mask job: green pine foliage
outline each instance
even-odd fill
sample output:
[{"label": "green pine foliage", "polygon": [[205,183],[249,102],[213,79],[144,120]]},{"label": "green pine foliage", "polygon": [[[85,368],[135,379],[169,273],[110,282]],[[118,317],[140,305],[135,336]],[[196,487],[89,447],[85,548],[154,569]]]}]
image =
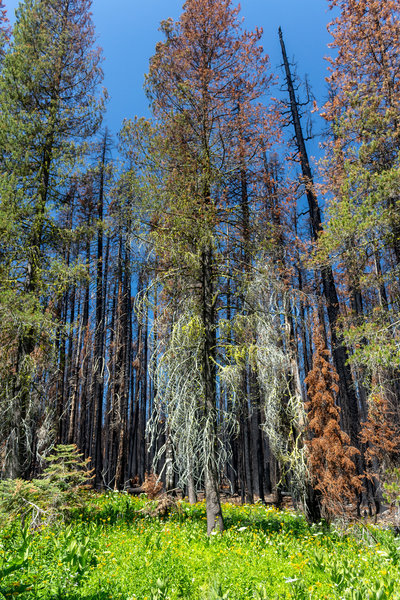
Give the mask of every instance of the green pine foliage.
[{"label": "green pine foliage", "polygon": [[75,444],[64,445],[60,444],[55,447],[52,454],[45,458],[48,466],[44,469],[42,478],[58,488],[63,492],[73,491],[85,484],[87,484],[91,477],[91,472],[88,468],[90,458],[84,460],[83,454],[79,452]]},{"label": "green pine foliage", "polygon": [[320,238],[318,256],[320,263],[334,262],[338,275],[346,290],[345,302],[349,305],[344,321],[346,346],[355,348],[349,361],[363,372],[363,379],[370,383],[378,374],[384,386],[390,387],[399,363],[398,298],[399,290],[400,234],[399,192],[400,188],[399,151],[399,80],[400,56],[398,43],[400,20],[397,2],[368,0],[359,3],[352,0],[331,0],[330,4],[338,7],[339,13],[329,26],[336,54],[330,59],[331,71],[329,79],[331,94],[323,113],[330,125],[330,138],[326,143],[326,155],[322,165],[325,178],[325,190],[328,200],[326,225]]},{"label": "green pine foliage", "polygon": [[89,459],[84,459],[74,443],[70,445],[59,445],[55,447],[52,454],[45,458],[47,465],[41,477],[29,481],[21,479],[7,479],[0,482],[0,516],[4,522],[20,519],[24,522],[28,519],[31,525],[36,527],[44,522],[48,523],[61,518],[65,518],[69,511],[79,500],[79,491],[90,483],[92,476],[92,471],[88,469]]},{"label": "green pine foliage", "polygon": [[[70,211],[73,197],[69,192],[85,159],[88,141],[98,129],[102,118],[104,97],[97,94],[102,78],[100,50],[95,47],[95,36],[90,10],[91,0],[27,0],[18,7],[12,39],[4,57],[0,79],[0,374],[4,383],[0,392],[0,437],[4,442],[0,456],[0,471],[3,477],[29,477],[33,471],[36,458],[31,451],[35,444],[51,441],[53,413],[50,407],[40,401],[47,396],[55,376],[55,340],[59,330],[59,302],[65,290],[86,274],[81,264],[67,259],[71,240],[71,226],[64,217]],[[40,435],[34,423],[42,423]]]}]

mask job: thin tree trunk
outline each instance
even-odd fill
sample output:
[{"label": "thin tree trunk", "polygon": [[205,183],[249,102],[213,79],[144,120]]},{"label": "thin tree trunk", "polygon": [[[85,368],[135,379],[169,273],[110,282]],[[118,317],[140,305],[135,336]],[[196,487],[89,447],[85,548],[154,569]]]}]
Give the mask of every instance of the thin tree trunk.
[{"label": "thin tree trunk", "polygon": [[219,476],[217,467],[216,428],[216,383],[215,360],[216,341],[215,320],[215,312],[212,275],[212,248],[208,247],[202,251],[202,317],[204,333],[203,367],[205,395],[205,418],[206,422],[205,431],[207,451],[205,470],[205,491],[206,497],[207,531],[209,536],[214,529],[223,531],[224,527],[219,490]]}]

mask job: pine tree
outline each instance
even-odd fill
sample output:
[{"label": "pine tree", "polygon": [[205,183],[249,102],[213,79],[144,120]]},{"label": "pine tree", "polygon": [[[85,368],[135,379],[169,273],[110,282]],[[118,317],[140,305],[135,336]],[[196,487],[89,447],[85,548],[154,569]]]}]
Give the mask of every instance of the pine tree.
[{"label": "pine tree", "polygon": [[397,465],[399,454],[399,428],[393,417],[393,412],[385,395],[376,391],[370,395],[368,403],[368,414],[367,419],[363,422],[360,435],[362,443],[366,445],[366,450],[365,454],[367,471],[367,475],[371,478],[377,477],[384,479],[387,470]]},{"label": "pine tree", "polygon": [[347,294],[343,298],[348,307],[346,339],[356,348],[352,362],[358,368],[363,382],[358,388],[365,412],[368,389],[377,367],[385,368],[393,385],[393,394],[398,395],[398,329],[391,325],[396,322],[399,305],[400,215],[397,201],[400,187],[399,170],[400,130],[399,112],[400,84],[400,54],[398,42],[400,32],[400,5],[398,0],[383,2],[376,0],[333,0],[328,4],[340,12],[329,27],[333,40],[331,45],[335,52],[330,61],[330,98],[324,108],[324,115],[331,127],[331,135],[327,147],[325,163],[326,191],[331,198],[328,208],[328,223],[324,234],[320,239],[320,259],[335,256]]},{"label": "pine tree", "polygon": [[306,407],[308,414],[308,425],[310,432],[310,439],[306,440],[308,451],[312,483],[314,488],[320,496],[321,504],[328,517],[342,511],[344,501],[353,502],[361,488],[360,480],[356,473],[354,458],[360,451],[351,446],[349,436],[341,430],[339,419],[340,410],[335,401],[339,389],[337,384],[338,376],[334,368],[329,361],[330,352],[326,349],[321,330],[317,329],[314,335],[314,344],[315,348],[312,368],[306,379],[308,401]]},{"label": "pine tree", "polygon": [[[199,438],[193,434],[191,441],[198,443],[189,460],[202,456],[200,469],[204,470],[207,505],[207,532],[223,527],[219,497],[218,436],[217,346],[223,265],[222,255],[224,216],[228,222],[234,210],[224,190],[232,180],[241,182],[240,201],[245,213],[245,173],[250,156],[261,153],[261,137],[273,127],[259,101],[270,80],[267,70],[267,60],[258,44],[262,32],[244,33],[237,18],[238,9],[232,7],[230,0],[187,0],[179,22],[166,21],[161,25],[166,40],[158,44],[150,65],[147,87],[158,126],[157,143],[149,142],[161,155],[159,163],[164,167],[163,188],[159,193],[159,209],[151,223],[152,237],[159,259],[158,268],[164,267],[164,292],[176,310],[171,316],[171,344],[181,343],[184,349],[179,352],[179,357],[190,356],[198,381],[187,393],[187,401],[191,399],[190,418],[198,422]],[[176,355],[175,347],[165,354],[171,359]],[[170,429],[171,436],[178,433]],[[181,339],[186,332],[187,340]]]},{"label": "pine tree", "polygon": [[80,268],[66,267],[57,255],[60,239],[69,234],[58,225],[58,212],[67,196],[71,177],[81,153],[80,143],[96,131],[101,119],[103,100],[96,97],[98,86],[102,78],[100,51],[94,48],[94,30],[90,13],[91,0],[27,0],[18,8],[12,43],[4,60],[0,83],[0,114],[1,179],[2,192],[0,212],[9,222],[9,232],[2,244],[7,260],[2,266],[6,273],[6,287],[2,291],[2,310],[8,313],[8,323],[12,322],[15,342],[13,365],[7,393],[8,409],[2,404],[2,410],[13,411],[13,416],[2,420],[8,429],[1,437],[11,443],[6,454],[13,457],[12,474],[27,476],[33,469],[32,454],[37,423],[44,418],[32,403],[33,381],[41,377],[36,359],[46,353],[47,367],[51,363],[53,324],[55,300],[63,291],[67,282],[79,276]]}]

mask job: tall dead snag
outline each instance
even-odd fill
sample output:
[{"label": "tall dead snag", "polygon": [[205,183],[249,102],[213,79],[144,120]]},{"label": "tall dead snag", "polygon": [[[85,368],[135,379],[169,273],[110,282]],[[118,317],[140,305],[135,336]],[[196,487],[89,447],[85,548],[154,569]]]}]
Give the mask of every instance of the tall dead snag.
[{"label": "tall dead snag", "polygon": [[313,357],[313,366],[306,379],[308,400],[306,406],[309,421],[310,439],[306,441],[308,452],[313,487],[319,497],[323,511],[328,518],[342,511],[344,501],[353,502],[361,489],[360,477],[356,473],[354,457],[360,452],[351,445],[349,436],[341,429],[339,421],[340,409],[336,404],[335,400],[339,390],[337,372],[329,361],[330,354],[326,347],[321,330],[319,327],[314,335],[314,341],[315,351]]},{"label": "tall dead snag", "polygon": [[[323,295],[326,305],[332,343],[332,353],[335,366],[339,376],[338,382],[339,388],[339,401],[343,414],[344,425],[350,436],[353,445],[358,445],[359,422],[357,399],[355,391],[350,367],[347,363],[348,353],[340,333],[337,329],[338,321],[340,314],[339,301],[331,265],[326,265],[321,268],[320,273]],[[321,214],[302,128],[301,119],[292,76],[281,29],[279,27],[279,36],[285,72],[287,90],[289,95],[291,119],[295,134],[294,140],[298,153],[309,211],[312,242],[316,244],[323,229]]]},{"label": "tall dead snag", "polygon": [[107,155],[110,144],[109,134],[106,128],[102,139],[98,169],[97,220],[96,286],[95,317],[95,326],[94,343],[92,399],[93,405],[93,435],[92,446],[95,468],[96,483],[100,484],[102,480],[103,463],[102,440],[103,410],[105,379],[104,375],[105,367],[105,311],[106,293],[105,280],[106,274],[103,245],[104,229],[105,195],[107,160]]}]

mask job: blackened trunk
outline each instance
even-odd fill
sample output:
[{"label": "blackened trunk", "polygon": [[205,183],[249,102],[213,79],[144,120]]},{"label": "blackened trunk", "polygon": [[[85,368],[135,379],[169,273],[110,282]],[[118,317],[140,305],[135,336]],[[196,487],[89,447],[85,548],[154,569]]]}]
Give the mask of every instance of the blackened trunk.
[{"label": "blackened trunk", "polygon": [[[339,376],[339,400],[342,410],[346,411],[349,417],[349,421],[347,429],[353,446],[359,448],[359,416],[358,403],[351,371],[348,362],[348,352],[343,342],[342,336],[338,334],[337,328],[340,311],[338,296],[331,266],[321,268],[321,274],[323,293],[325,299],[331,334],[332,352],[334,363]],[[299,153],[300,161],[309,209],[313,242],[317,241],[323,229],[320,209],[318,203],[311,169],[305,144],[295,92],[281,29],[279,29],[279,35],[290,102],[290,107],[295,134],[296,145]]]},{"label": "blackened trunk", "polygon": [[107,145],[107,130],[104,135],[101,154],[99,186],[99,190],[97,202],[97,245],[96,268],[96,309],[94,354],[93,361],[93,395],[92,400],[95,412],[94,437],[95,479],[97,484],[101,484],[103,467],[102,444],[103,408],[104,382],[104,310],[103,305],[105,300],[103,291],[104,289],[103,279],[104,275],[103,268],[103,223],[104,201],[104,188],[105,168]]}]

